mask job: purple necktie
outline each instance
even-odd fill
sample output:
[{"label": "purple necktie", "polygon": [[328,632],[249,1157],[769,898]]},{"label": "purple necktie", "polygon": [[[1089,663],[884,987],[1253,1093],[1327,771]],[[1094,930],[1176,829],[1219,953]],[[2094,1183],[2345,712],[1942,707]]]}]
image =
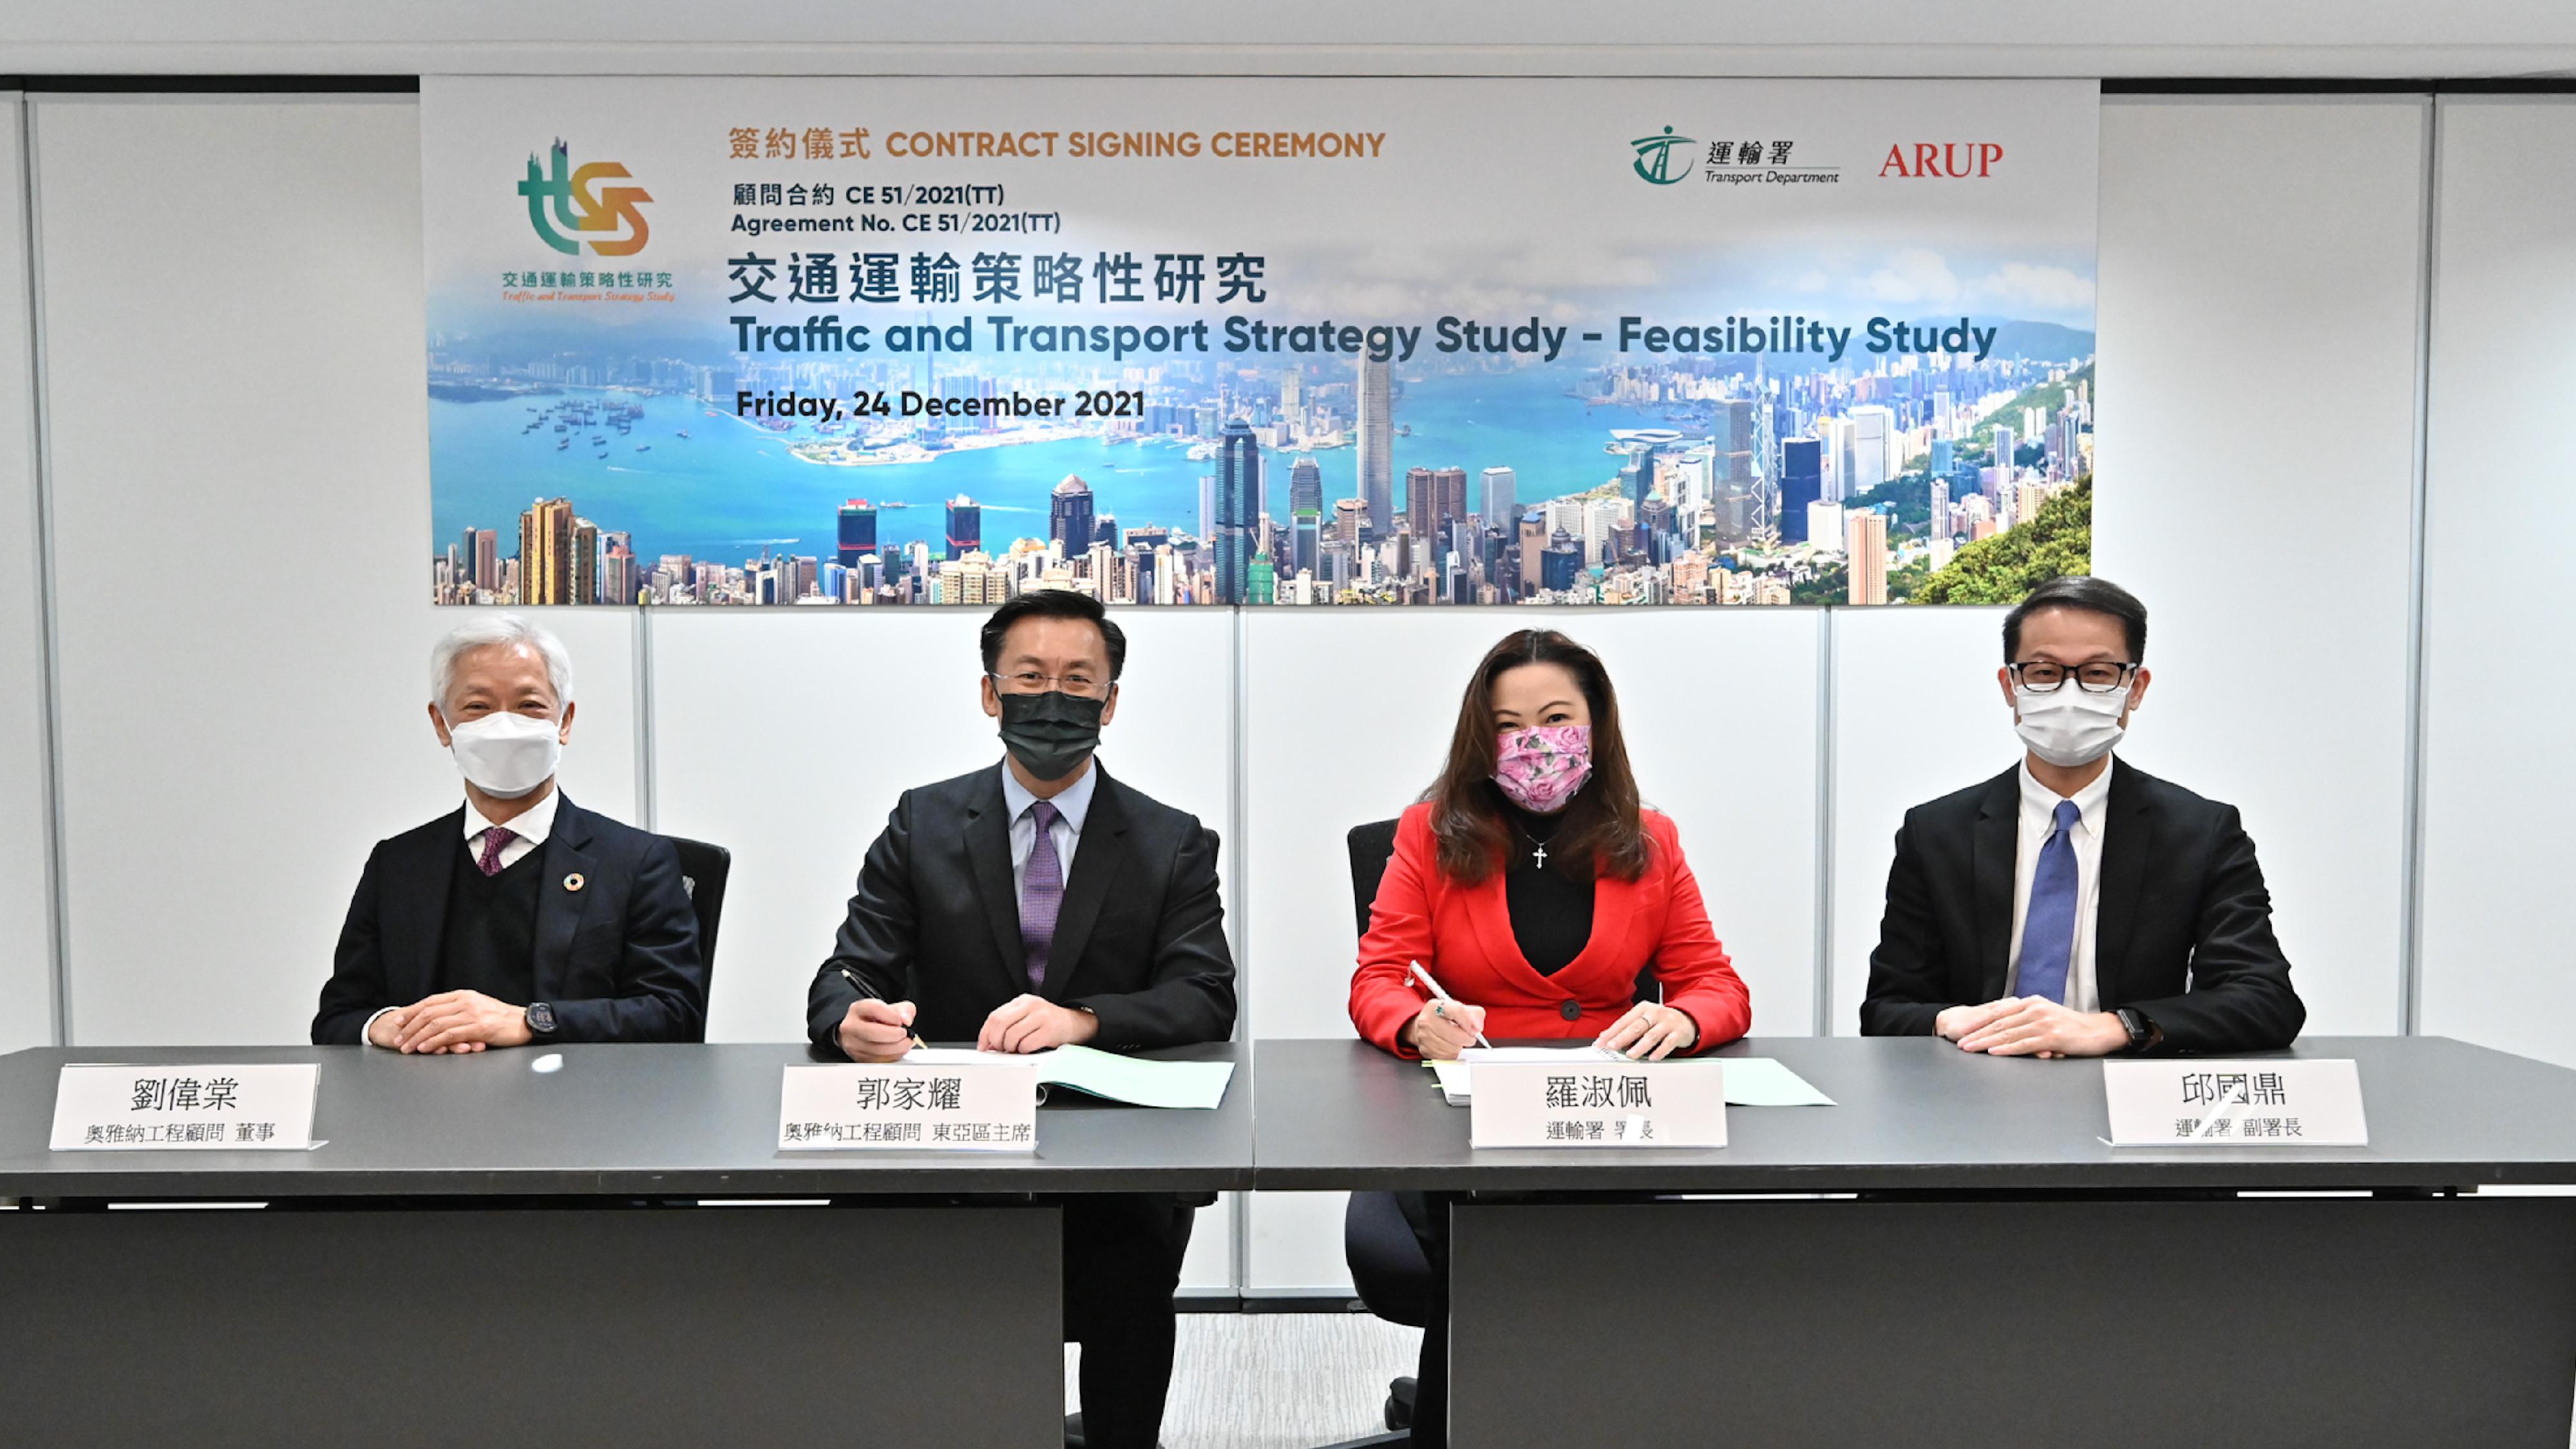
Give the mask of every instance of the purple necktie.
[{"label": "purple necktie", "polygon": [[1050,827],[1060,814],[1052,804],[1043,800],[1033,803],[1029,811],[1037,832],[1026,867],[1019,914],[1028,976],[1032,992],[1042,988],[1063,893],[1063,873]]},{"label": "purple necktie", "polygon": [[495,826],[487,829],[483,834],[484,844],[478,863],[481,873],[488,877],[496,876],[503,867],[500,857],[506,845],[518,838],[515,832],[502,827]]}]

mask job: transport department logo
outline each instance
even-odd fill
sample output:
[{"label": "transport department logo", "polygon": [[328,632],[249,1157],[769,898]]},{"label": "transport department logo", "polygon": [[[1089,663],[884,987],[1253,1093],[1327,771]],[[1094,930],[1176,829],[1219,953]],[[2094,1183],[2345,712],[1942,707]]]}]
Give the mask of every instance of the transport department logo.
[{"label": "transport department logo", "polygon": [[630,177],[622,163],[591,162],[567,173],[569,148],[558,138],[550,149],[550,171],[542,170],[535,154],[528,156],[526,178],[518,183],[518,194],[526,199],[532,228],[554,250],[569,255],[579,254],[582,236],[598,233],[619,234],[605,238],[590,236],[587,242],[594,253],[605,256],[629,256],[642,250],[650,231],[639,207],[653,198],[639,186],[614,186],[594,191],[595,180]]},{"label": "transport department logo", "polygon": [[1661,186],[1676,184],[1688,177],[1687,163],[1679,172],[1671,165],[1675,148],[1695,145],[1692,138],[1675,134],[1672,127],[1665,125],[1661,135],[1634,140],[1630,144],[1637,154],[1631,167],[1642,180]]}]

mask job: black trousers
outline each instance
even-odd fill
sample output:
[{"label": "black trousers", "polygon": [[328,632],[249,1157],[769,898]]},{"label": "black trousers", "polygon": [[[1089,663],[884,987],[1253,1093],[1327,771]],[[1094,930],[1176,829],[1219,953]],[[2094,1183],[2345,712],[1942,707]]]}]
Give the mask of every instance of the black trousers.
[{"label": "black trousers", "polygon": [[1393,1196],[1420,1244],[1430,1267],[1428,1306],[1416,1377],[1416,1394],[1409,1442],[1418,1449],[1445,1449],[1447,1442],[1447,1382],[1450,1303],[1450,1207],[1455,1194],[1398,1192]]},{"label": "black trousers", "polygon": [[1154,1449],[1164,1411],[1174,1357],[1175,1295],[1196,1207],[1169,1194],[1081,1194],[1060,1199],[1063,1224],[1063,1292],[1066,1340],[1082,1344],[1078,1388],[1088,1449]]}]

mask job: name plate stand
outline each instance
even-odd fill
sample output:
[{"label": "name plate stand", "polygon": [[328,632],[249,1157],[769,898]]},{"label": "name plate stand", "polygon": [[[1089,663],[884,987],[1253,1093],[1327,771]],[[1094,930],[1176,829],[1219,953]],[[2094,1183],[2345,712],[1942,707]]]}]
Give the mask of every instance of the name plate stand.
[{"label": "name plate stand", "polygon": [[318,1063],[293,1064],[145,1066],[77,1063],[61,1068],[49,1147],[54,1151],[209,1150],[305,1151],[317,1145],[310,1134],[318,1096]]},{"label": "name plate stand", "polygon": [[1035,1152],[1039,1070],[1035,1061],[1003,1061],[789,1066],[784,1068],[778,1148],[782,1151],[903,1150]]},{"label": "name plate stand", "polygon": [[2201,1060],[2107,1061],[2102,1064],[2113,1146],[2210,1146],[2237,1147],[2366,1146],[2368,1139],[2356,1061],[2336,1060]]},{"label": "name plate stand", "polygon": [[1713,1148],[1727,1145],[1721,1061],[1616,1062],[1570,1053],[1564,1063],[1480,1061],[1473,1067],[1470,1143],[1476,1149],[1540,1147],[1627,1148]]}]

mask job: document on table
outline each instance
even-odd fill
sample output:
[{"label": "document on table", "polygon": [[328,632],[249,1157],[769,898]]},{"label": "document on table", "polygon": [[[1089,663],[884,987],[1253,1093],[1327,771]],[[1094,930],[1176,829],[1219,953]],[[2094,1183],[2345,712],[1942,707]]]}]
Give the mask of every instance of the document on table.
[{"label": "document on table", "polygon": [[[1832,1100],[1774,1058],[1714,1058],[1724,1064],[1723,1092],[1728,1105],[1766,1106],[1836,1105]],[[1477,1061],[1563,1063],[1577,1065],[1588,1062],[1631,1062],[1622,1054],[1591,1047],[1566,1048],[1518,1047],[1469,1050],[1460,1061],[1428,1062],[1448,1105],[1461,1106],[1471,1103],[1471,1065]]]},{"label": "document on table", "polygon": [[1213,1109],[1220,1104],[1228,1088],[1235,1064],[1228,1062],[1167,1062],[1128,1057],[1080,1046],[1066,1046],[1049,1051],[1027,1054],[985,1053],[967,1049],[921,1048],[908,1052],[901,1062],[929,1066],[999,1060],[1036,1063],[1041,1085],[1059,1085],[1111,1101],[1158,1108]]}]

